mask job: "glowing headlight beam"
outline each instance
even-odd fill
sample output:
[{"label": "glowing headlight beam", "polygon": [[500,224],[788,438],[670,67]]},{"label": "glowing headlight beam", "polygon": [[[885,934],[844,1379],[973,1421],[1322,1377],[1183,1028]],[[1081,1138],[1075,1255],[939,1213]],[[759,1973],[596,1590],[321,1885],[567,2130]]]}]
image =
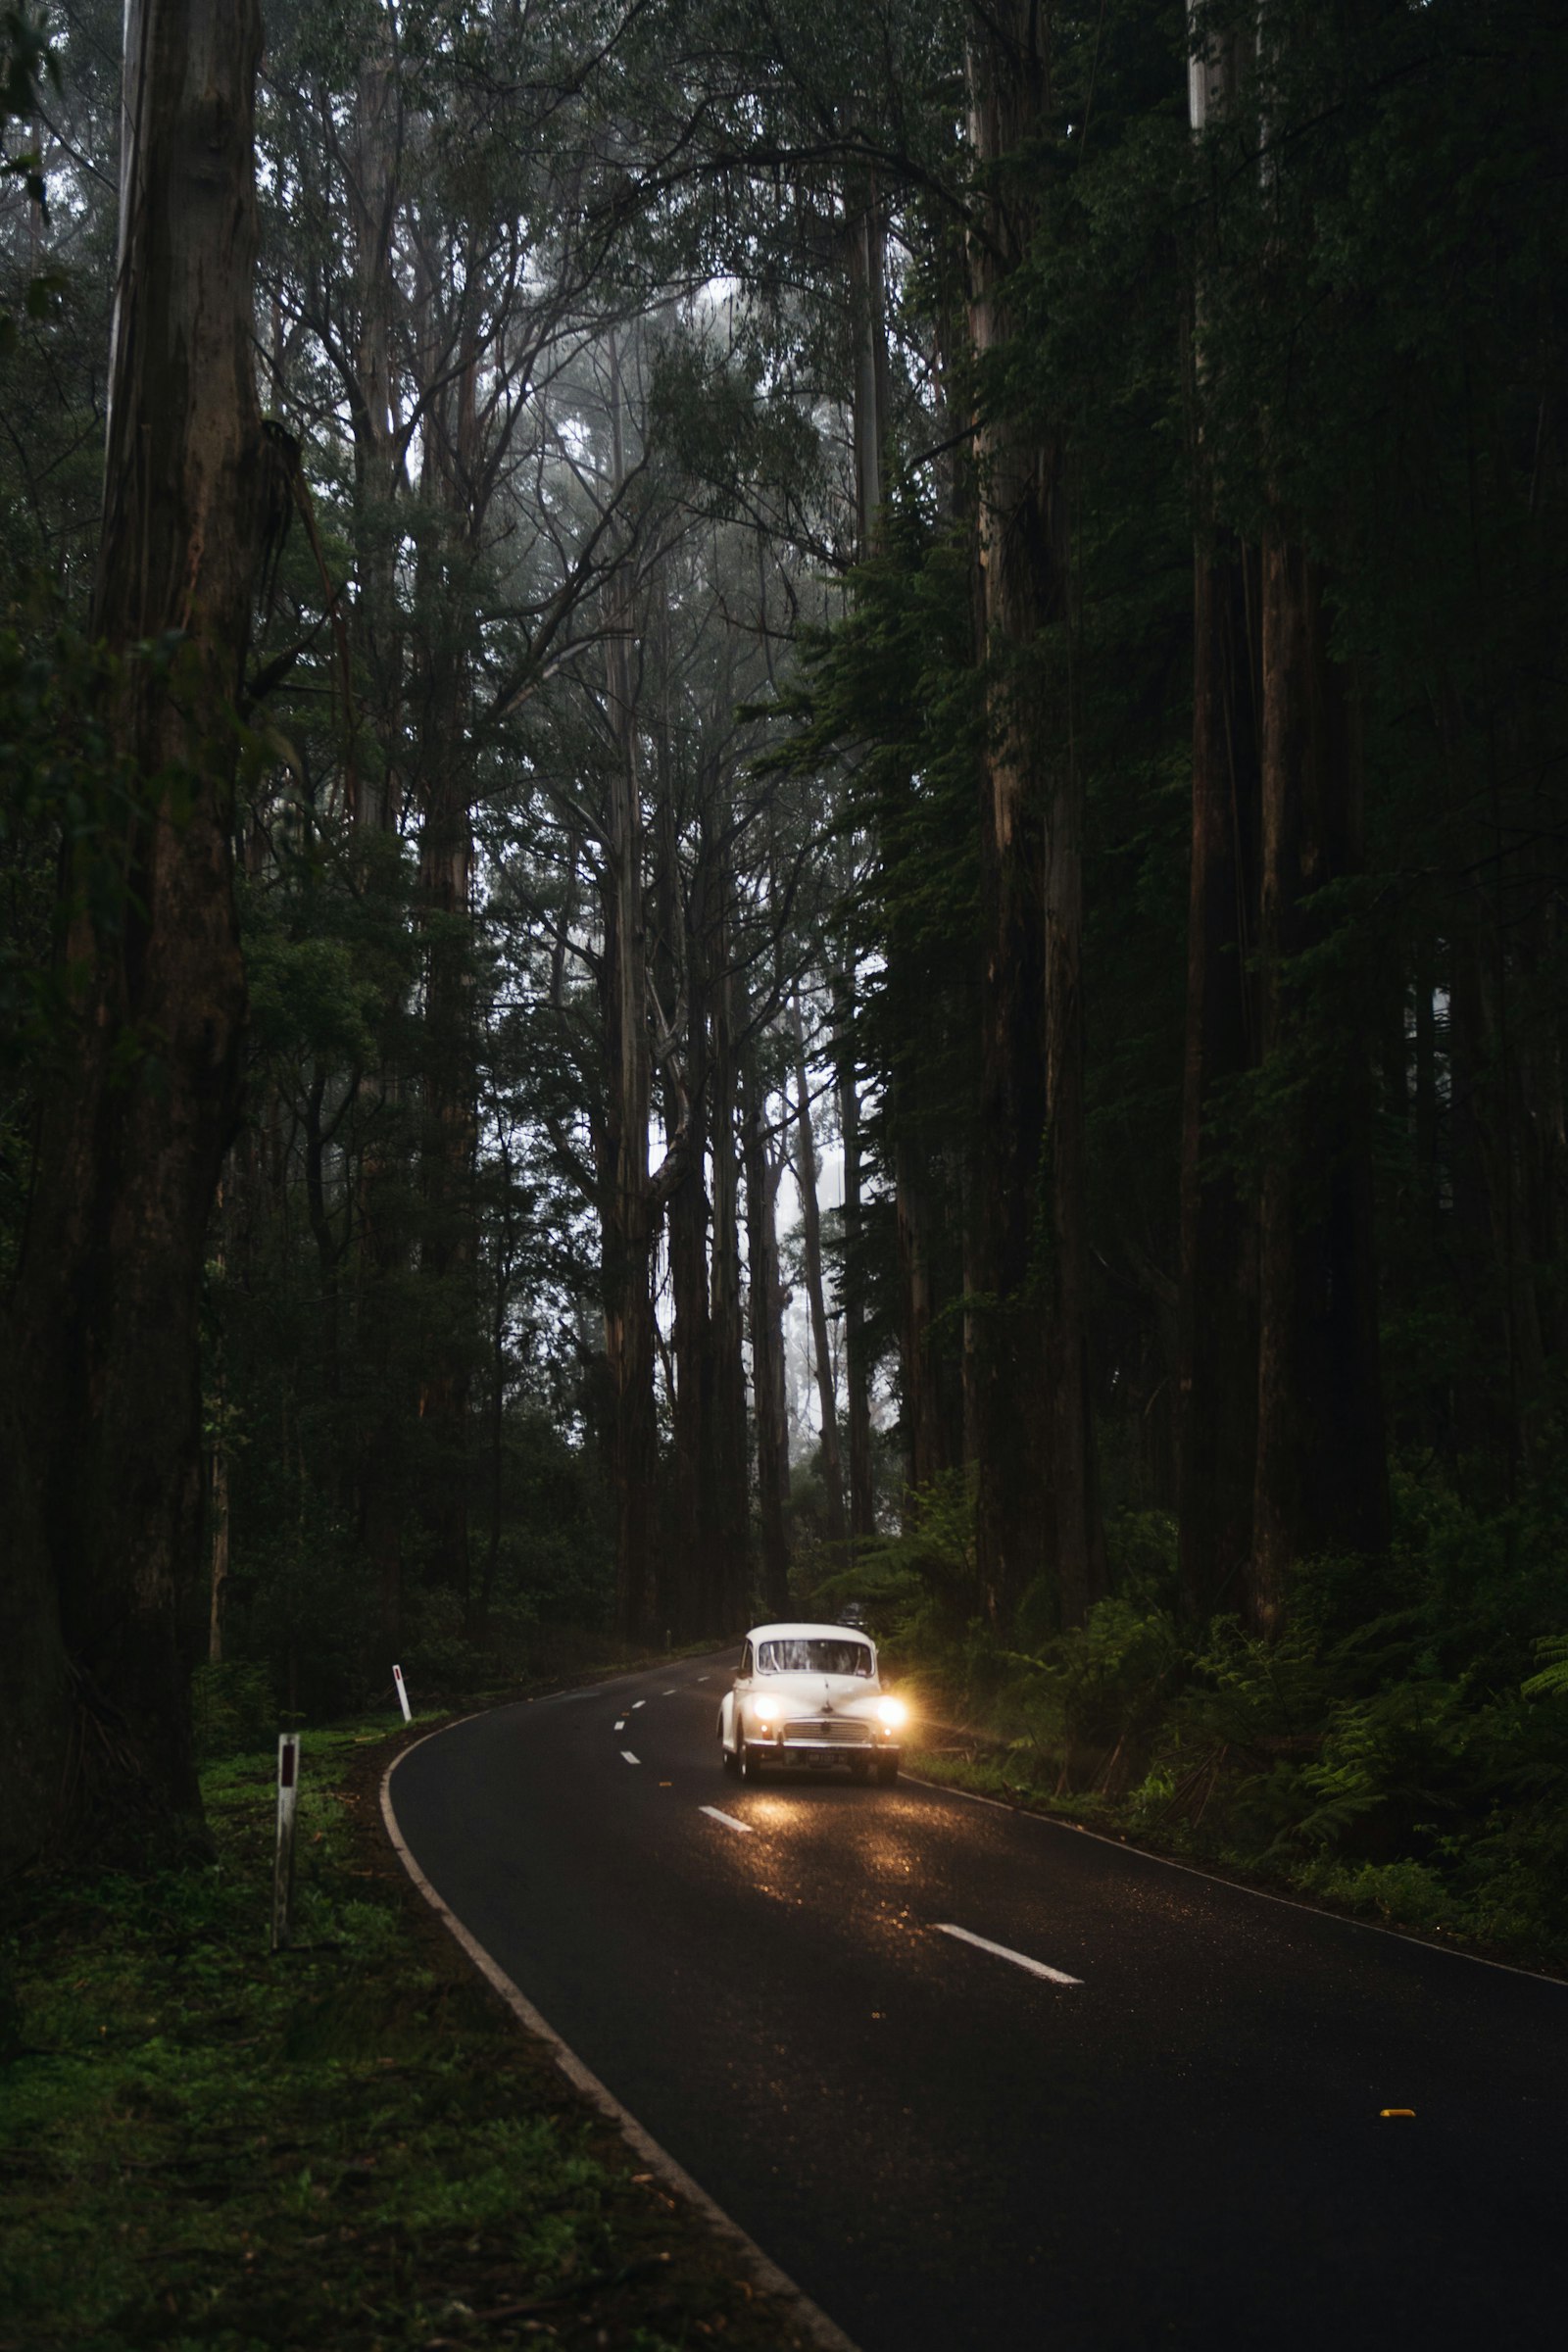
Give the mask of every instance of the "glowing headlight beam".
[{"label": "glowing headlight beam", "polygon": [[893,1696],[885,1696],[879,1701],[878,1710],[881,1721],[890,1728],[902,1726],[907,1718],[907,1709],[903,1701]]}]

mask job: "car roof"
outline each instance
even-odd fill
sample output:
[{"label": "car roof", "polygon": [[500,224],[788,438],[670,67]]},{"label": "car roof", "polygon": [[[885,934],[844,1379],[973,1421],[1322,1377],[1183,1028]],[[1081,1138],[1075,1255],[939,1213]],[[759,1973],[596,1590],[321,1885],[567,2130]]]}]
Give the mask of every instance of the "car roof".
[{"label": "car roof", "polygon": [[873,1647],[869,1635],[859,1629],[836,1623],[793,1622],[777,1622],[753,1627],[745,1638],[752,1642],[774,1639],[827,1639],[857,1641]]}]

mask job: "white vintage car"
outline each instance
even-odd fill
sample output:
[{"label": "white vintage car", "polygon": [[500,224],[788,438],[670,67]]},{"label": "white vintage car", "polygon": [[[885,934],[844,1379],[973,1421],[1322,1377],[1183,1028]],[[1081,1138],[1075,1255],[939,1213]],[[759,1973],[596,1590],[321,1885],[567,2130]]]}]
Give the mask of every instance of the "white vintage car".
[{"label": "white vintage car", "polygon": [[874,1644],[864,1633],[844,1625],[774,1623],[756,1627],[747,1635],[734,1684],[720,1701],[717,1730],[724,1770],[754,1782],[768,1765],[823,1770],[847,1766],[853,1777],[891,1785],[898,1777],[906,1712],[904,1702],[881,1689]]}]

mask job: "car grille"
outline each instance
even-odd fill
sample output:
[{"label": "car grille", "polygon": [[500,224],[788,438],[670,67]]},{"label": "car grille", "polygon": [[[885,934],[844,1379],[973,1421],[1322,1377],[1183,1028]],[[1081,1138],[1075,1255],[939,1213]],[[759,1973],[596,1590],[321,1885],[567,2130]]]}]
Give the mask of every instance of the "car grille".
[{"label": "car grille", "polygon": [[787,1723],[784,1730],[785,1744],[798,1741],[813,1744],[865,1744],[871,1739],[870,1727],[862,1721],[847,1718],[831,1718],[819,1721],[799,1721]]}]

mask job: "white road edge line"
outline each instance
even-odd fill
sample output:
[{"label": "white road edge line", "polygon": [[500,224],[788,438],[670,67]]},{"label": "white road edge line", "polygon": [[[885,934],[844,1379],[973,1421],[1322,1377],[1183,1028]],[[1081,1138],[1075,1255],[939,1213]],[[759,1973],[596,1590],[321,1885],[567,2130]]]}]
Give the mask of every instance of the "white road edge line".
[{"label": "white road edge line", "polygon": [[974,1791],[929,1780],[921,1775],[901,1767],[901,1780],[944,1797],[956,1798],[1000,1811],[1043,1829],[1070,1836],[1082,1836],[1127,1857],[1197,1878],[1210,1886],[1275,1904],[1362,1933],[1379,1936],[1461,1961],[1568,1989],[1568,1980],[1435,1942],[1406,1931],[1352,1917],[1174,1860],[1150,1849],[1087,1829],[1084,1825],[1030,1811],[1025,1807]]},{"label": "white road edge line", "polygon": [[1081,1985],[1084,1981],[952,1923],[934,1923],[939,1932],[961,1940],[983,1951],[1011,1963],[1041,1978],[1064,1986]]},{"label": "white road edge line", "polygon": [[620,1750],[623,1759],[629,1764],[636,1765],[641,1761],[632,1751]]},{"label": "white road edge line", "polygon": [[760,2287],[792,2303],[791,2320],[824,2352],[859,2352],[853,2339],[831,2320],[649,2132],[599,2078],[585,2066],[483,1946],[446,1905],[412,1854],[397,1823],[390,1787],[394,1771],[418,1746],[459,1727],[455,1723],[423,1736],[392,1759],[380,1783],[380,1808],[389,1838],[410,1878],[451,1936],[530,2034],[545,2044],[566,2080],[615,2126],[640,2162],[696,2209],[745,2265]]},{"label": "white road edge line", "polygon": [[698,1807],[701,1812],[742,1834],[754,1834],[752,1825],[712,1805],[705,1804]]}]

